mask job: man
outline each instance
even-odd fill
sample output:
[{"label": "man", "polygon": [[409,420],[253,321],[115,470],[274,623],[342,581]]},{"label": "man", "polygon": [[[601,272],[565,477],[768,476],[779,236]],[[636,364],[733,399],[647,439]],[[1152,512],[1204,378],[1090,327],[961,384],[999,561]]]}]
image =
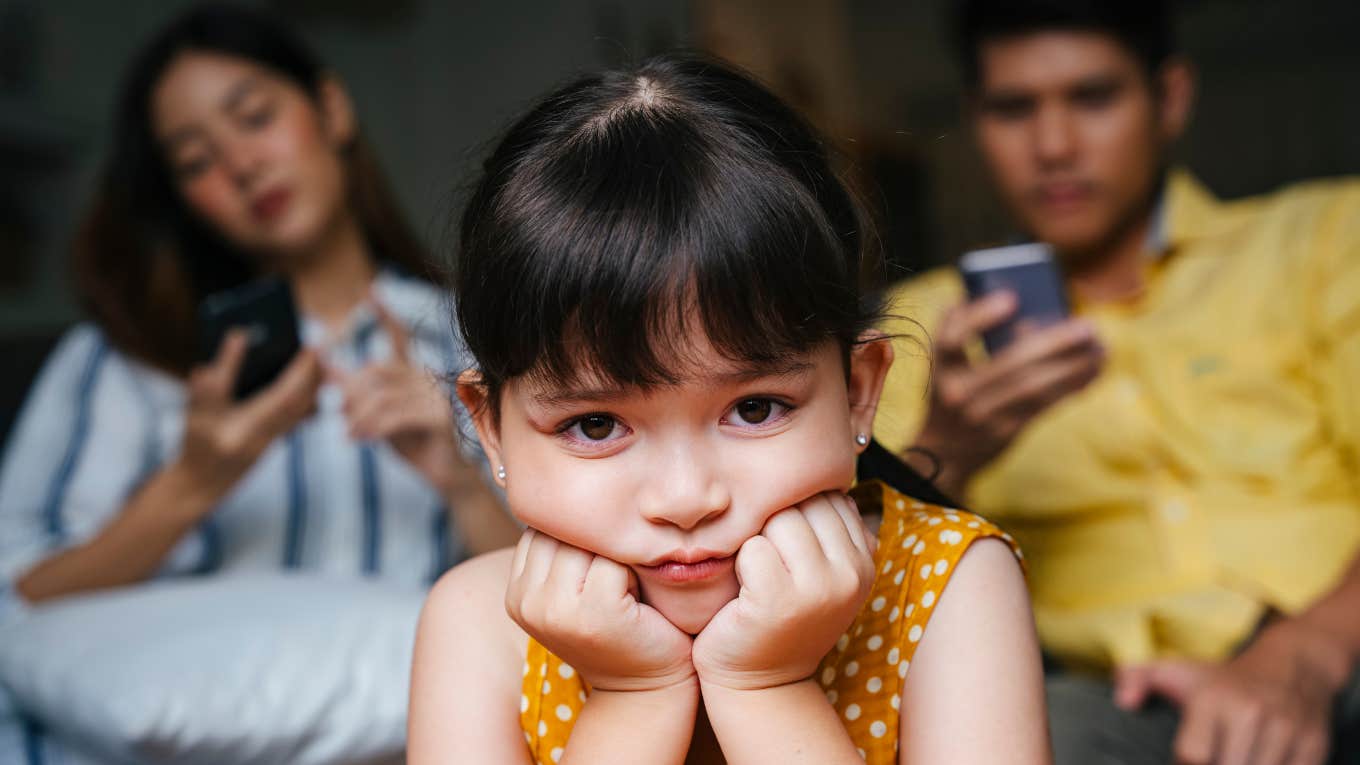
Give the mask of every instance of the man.
[{"label": "man", "polygon": [[930,361],[902,348],[876,423],[877,438],[924,474],[936,472],[942,490],[1010,529],[1026,551],[1038,629],[1054,666],[1049,679],[1050,716],[1057,762],[1321,763],[1353,744],[1343,729],[1360,721],[1356,671],[1360,655],[1360,494],[1360,183],[1308,183],[1266,197],[1227,204],[1216,200],[1186,172],[1167,168],[1168,150],[1187,122],[1194,87],[1190,66],[1171,52],[1165,9],[1158,4],[1066,0],[976,0],[963,4],[959,27],[972,130],[1000,195],[1024,233],[1054,246],[1060,257],[1075,318],[1024,335],[988,360],[974,351],[977,336],[1015,311],[1013,297],[1000,295],[968,303],[952,270],[923,274],[890,296],[891,332],[934,340]]}]

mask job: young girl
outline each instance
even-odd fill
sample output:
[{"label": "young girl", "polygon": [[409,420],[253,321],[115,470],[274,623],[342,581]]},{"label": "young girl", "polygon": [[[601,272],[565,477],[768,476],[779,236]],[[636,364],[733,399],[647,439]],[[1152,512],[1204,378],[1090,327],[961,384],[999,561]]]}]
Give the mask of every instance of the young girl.
[{"label": "young girl", "polygon": [[411,763],[796,762],[1034,763],[1048,758],[1040,661],[1020,568],[1002,532],[968,513],[923,505],[876,483],[850,490],[891,356],[859,294],[862,243],[855,206],[829,168],[819,140],[791,110],[753,82],[714,63],[663,56],[632,71],[585,77],[549,96],[512,127],[492,156],[464,214],[455,288],[461,327],[477,365],[458,385],[513,512],[528,528],[517,547],[471,560],[445,576],[430,596],[417,639],[408,753]]}]

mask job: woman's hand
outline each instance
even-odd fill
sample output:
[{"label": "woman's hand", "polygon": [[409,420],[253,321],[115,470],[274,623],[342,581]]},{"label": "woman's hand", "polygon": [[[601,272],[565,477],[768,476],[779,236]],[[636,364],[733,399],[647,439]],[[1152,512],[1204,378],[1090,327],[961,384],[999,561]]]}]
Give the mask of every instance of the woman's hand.
[{"label": "woman's hand", "polygon": [[721,609],[694,641],[694,664],[701,682],[738,690],[757,690],[796,682],[811,676],[822,658],[853,619],[872,586],[874,540],[868,534],[852,501],[841,492],[827,492],[773,515],[760,534],[745,542],[737,553],[736,571],[740,584],[739,596]]},{"label": "woman's hand", "polygon": [[324,375],[316,352],[310,349],[301,350],[273,383],[244,401],[234,401],[232,391],[248,346],[247,337],[242,330],[232,330],[224,340],[212,362],[191,372],[188,383],[188,403],[181,451],[175,467],[193,480],[198,490],[217,498],[231,489],[275,439],[288,432],[314,411],[317,391]]},{"label": "woman's hand", "polygon": [[515,551],[505,603],[508,613],[525,631],[574,668],[593,689],[609,691],[649,691],[673,687],[695,677],[690,655],[693,640],[651,607],[639,602],[636,578],[630,569],[616,562],[569,545],[531,529],[524,532]]},{"label": "woman's hand", "polygon": [[481,481],[476,469],[464,460],[459,449],[455,418],[449,393],[430,371],[409,359],[409,332],[376,298],[371,304],[390,341],[392,352],[388,361],[369,364],[357,372],[349,373],[332,370],[332,376],[338,379],[344,398],[343,410],[348,422],[351,437],[360,440],[385,440],[444,497],[471,481]]}]

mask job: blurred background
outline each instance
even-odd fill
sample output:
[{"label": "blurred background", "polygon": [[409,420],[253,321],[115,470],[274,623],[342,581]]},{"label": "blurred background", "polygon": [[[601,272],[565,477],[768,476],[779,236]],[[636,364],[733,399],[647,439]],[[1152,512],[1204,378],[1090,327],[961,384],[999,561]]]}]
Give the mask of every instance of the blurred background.
[{"label": "blurred background", "polygon": [[[1007,226],[982,177],[967,135],[960,130],[958,74],[949,40],[946,0],[687,0],[460,2],[442,0],[271,0],[262,3],[294,22],[348,83],[366,129],[412,222],[438,253],[445,246],[457,196],[490,138],[532,98],[579,70],[631,62],[674,46],[704,49],[750,69],[803,111],[837,143],[880,223],[890,266],[878,277],[885,282],[949,260],[965,248],[1005,236]],[[67,282],[67,249],[104,153],[109,115],[121,70],[141,41],[187,3],[176,0],[0,0],[0,360],[0,443],[32,377],[60,331],[80,318]],[[1200,68],[1200,98],[1180,157],[1221,197],[1259,193],[1296,179],[1360,172],[1360,57],[1355,50],[1360,4],[1348,0],[1184,0],[1177,15],[1177,41]]]}]

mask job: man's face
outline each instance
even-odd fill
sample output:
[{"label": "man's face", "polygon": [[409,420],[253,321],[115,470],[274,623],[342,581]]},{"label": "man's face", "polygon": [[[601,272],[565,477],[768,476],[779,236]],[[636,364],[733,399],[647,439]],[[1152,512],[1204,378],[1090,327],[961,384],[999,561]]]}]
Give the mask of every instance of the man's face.
[{"label": "man's face", "polygon": [[1087,260],[1124,234],[1146,209],[1167,141],[1154,88],[1137,58],[1114,38],[1098,32],[1047,31],[985,41],[979,48],[979,79],[974,108],[974,129],[981,151],[1006,206],[1031,235],[1054,246],[1067,260]]}]

